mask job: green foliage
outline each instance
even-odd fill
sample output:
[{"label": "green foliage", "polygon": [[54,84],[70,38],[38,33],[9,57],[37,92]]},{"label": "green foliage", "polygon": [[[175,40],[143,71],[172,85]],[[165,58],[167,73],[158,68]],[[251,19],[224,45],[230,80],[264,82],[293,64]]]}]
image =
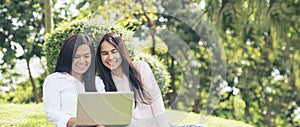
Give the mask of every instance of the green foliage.
[{"label": "green foliage", "polygon": [[[14,86],[10,84],[15,84],[15,78],[21,77],[21,72],[17,72],[15,66],[17,62],[15,61],[25,60],[27,64],[27,68],[28,72],[31,71],[29,65],[31,58],[36,57],[41,58],[42,54],[42,45],[44,41],[43,23],[44,19],[43,14],[43,7],[42,9],[43,2],[39,1],[20,0],[19,2],[13,1],[7,1],[0,5],[0,19],[2,19],[0,22],[0,32],[1,30],[0,39],[0,54],[4,54],[2,59],[0,62],[0,66],[1,78],[5,80],[5,85],[9,87]],[[35,96],[35,101],[39,102],[40,98],[37,96],[37,91],[33,88],[34,98]],[[32,77],[31,73],[29,73],[29,78],[33,78]],[[30,83],[35,87],[34,81]]]},{"label": "green foliage", "polygon": [[[157,11],[151,19],[154,21],[157,29],[165,25],[167,29],[179,35],[182,40],[186,42],[193,51],[199,63],[198,67],[200,78],[200,87],[194,102],[193,111],[199,112],[204,105],[208,102],[212,103],[220,98],[220,103],[216,107],[213,114],[227,118],[238,119],[260,126],[299,126],[299,119],[295,119],[298,114],[295,113],[300,104],[300,96],[297,91],[300,89],[300,71],[299,67],[300,63],[299,40],[300,31],[299,26],[299,0],[290,0],[284,1],[280,0],[254,1],[247,0],[241,1],[221,1],[205,0],[204,14],[201,14],[194,10],[193,5],[198,5],[200,0],[174,2],[174,1],[165,0],[163,1],[148,1],[146,7]],[[122,25],[138,31],[134,35],[144,39],[150,34],[147,28],[149,24],[142,18],[144,16],[141,12],[141,2],[132,3],[136,8],[127,9],[127,3],[122,4],[118,1],[108,2],[107,6],[102,7],[106,2],[101,1],[100,7],[93,5],[91,10],[101,10],[100,14],[105,18],[110,17],[111,13],[118,13],[115,18],[126,17],[120,21]],[[157,55],[164,60],[171,76],[171,87],[172,94],[168,98],[177,97],[180,86],[187,86],[193,82],[183,83],[184,78],[179,75],[190,70],[179,64],[185,61],[176,59],[177,57],[166,53]],[[227,66],[216,67],[220,69],[227,69],[226,74],[226,79],[220,80],[212,76],[214,65],[218,62],[211,59],[212,56],[218,60],[223,61],[225,56]],[[158,34],[167,45],[170,52],[173,47],[178,44],[179,40],[164,35]],[[190,91],[187,89],[182,89],[183,97],[178,99],[178,107],[188,108],[185,104],[186,100],[190,101],[188,97]],[[214,83],[221,83],[222,80],[225,86],[213,86],[214,92],[219,98],[209,98],[209,87]],[[205,21],[211,19],[216,28],[220,39],[216,36],[212,26],[208,26],[200,20]],[[221,50],[222,47],[214,46],[217,41],[221,41],[226,53],[218,52],[212,55],[212,51]],[[167,14],[178,14],[184,18],[185,23],[173,17]],[[179,48],[175,53],[186,53],[184,49]],[[207,107],[212,109],[216,105],[211,105]],[[129,13],[128,10],[132,10],[133,14]],[[165,22],[158,19],[167,19]],[[221,74],[225,71],[216,71]],[[192,30],[196,28],[202,31]],[[192,10],[197,13],[190,12]]]},{"label": "green foliage", "polygon": [[[168,47],[167,53],[159,53],[155,54],[166,64],[171,77],[170,87],[171,94],[167,94],[166,98],[171,103],[178,101],[177,108],[189,108],[185,103],[193,103],[192,111],[199,112],[206,103],[216,101],[216,99],[220,99],[220,104],[207,106],[216,108],[213,113],[213,115],[231,119],[238,119],[259,126],[299,126],[299,118],[297,119],[296,109],[300,106],[300,96],[299,92],[300,86],[300,48],[298,43],[300,34],[299,23],[299,9],[300,0],[288,0],[284,1],[280,0],[253,1],[247,0],[242,1],[210,0],[205,0],[204,14],[199,13],[192,8],[195,4],[198,5],[201,0],[185,1],[180,2],[167,0],[159,1],[150,1],[144,2],[146,10],[153,13],[147,13],[155,24],[157,29],[165,27],[169,31],[176,33],[182,40],[165,36],[160,33],[156,35],[162,38]],[[96,16],[100,16],[105,19],[114,19],[123,26],[135,30],[134,36],[144,39],[149,36],[148,25],[145,16],[142,12],[141,1],[135,2],[131,0],[125,2],[120,1],[99,0],[95,1],[83,1],[76,7],[80,8],[89,3],[90,7],[82,11],[81,18],[89,15]],[[3,2],[0,7],[7,7],[9,11],[1,12],[2,19],[0,22],[2,30],[0,36],[0,50],[5,55],[1,63],[5,68],[13,68],[13,62],[16,52],[11,50],[13,46],[9,42],[15,38],[19,38],[17,43],[29,39],[24,33],[28,33],[28,29],[16,30],[18,36],[14,34],[12,38],[8,37],[13,34],[9,32],[14,27],[8,17],[18,17],[21,5],[26,5],[26,10],[32,11],[28,5],[35,2],[23,1],[17,3],[11,2]],[[49,35],[47,42],[49,46],[44,46],[44,52],[47,56],[48,66],[48,70],[52,72],[61,43],[71,34],[75,33],[100,22],[88,21],[71,21],[57,26],[57,30]],[[221,94],[220,98],[215,98],[209,98],[209,88],[213,82],[217,79],[211,76],[213,66],[215,61],[211,60],[211,50],[219,50],[218,47],[214,48],[211,43],[221,41],[225,51],[227,67],[219,67],[220,69],[227,68],[225,85],[220,90],[215,91],[215,95]],[[190,47],[198,62],[197,68],[192,71],[183,65],[189,65],[182,59],[182,56],[175,56],[168,53],[179,54],[184,54],[187,50],[180,48],[173,52],[171,49],[179,45],[178,41],[184,41]],[[185,81],[185,77],[182,76],[183,72],[192,72],[188,75],[196,74],[197,69],[199,73],[200,82]],[[196,98],[189,97],[190,90],[184,87],[194,83],[200,86]],[[201,22],[196,22],[202,18],[206,21],[211,20],[216,27],[220,38],[211,38],[215,35],[213,28]],[[54,11],[55,22],[61,22],[58,15],[62,12],[69,12],[63,8]],[[186,21],[193,20],[189,22],[183,22],[167,14],[180,14]],[[227,122],[216,119],[212,119],[221,123],[211,125],[218,126],[222,126]],[[7,69],[4,69],[2,74],[6,77],[12,76]],[[105,30],[108,27],[117,25],[102,22]],[[65,13],[67,19],[74,19],[74,17],[69,18],[70,13]],[[33,33],[38,33],[35,28],[40,28],[34,26]],[[23,48],[31,50],[30,45]],[[194,28],[202,29],[202,31],[195,31]],[[180,91],[183,96],[177,98]],[[34,6],[39,8],[39,3]],[[231,122],[228,126],[235,125]],[[68,29],[68,27],[74,27],[74,29]],[[98,37],[95,33],[92,37]],[[93,30],[87,29],[88,33]],[[23,28],[31,25],[24,25]],[[27,17],[27,12],[26,15],[20,15]],[[167,19],[163,21],[159,19]],[[98,26],[94,28],[98,30]],[[198,36],[199,32],[202,36]]]},{"label": "green foliage", "polygon": [[0,19],[1,19],[0,24],[0,54],[4,54],[0,62],[0,71],[3,77],[0,78],[4,78],[10,81],[5,84],[11,88],[10,84],[15,80],[10,76],[14,76],[18,77],[20,73],[14,71],[16,63],[16,60],[20,60],[24,59],[28,61],[34,56],[41,57],[41,53],[43,41],[43,34],[42,30],[43,24],[42,9],[40,1],[35,1],[21,0],[17,2],[11,1],[6,0],[3,4],[0,4],[0,14],[1,12]]},{"label": "green foliage", "polygon": [[[16,88],[12,88],[8,91],[5,92],[1,94],[0,99],[0,103],[29,103],[34,102],[34,98],[35,99],[32,91],[32,87],[31,83],[28,79],[18,84],[17,84]],[[42,84],[44,80],[45,79],[41,76],[38,77],[34,79],[34,80],[36,84],[38,96],[42,97]]]},{"label": "green foliage", "polygon": [[[221,104],[215,112],[215,115],[227,118],[241,119],[259,126],[299,126],[299,118],[297,121],[295,110],[299,105],[299,96],[298,92],[300,88],[299,83],[299,53],[300,48],[298,44],[300,34],[299,23],[299,1],[288,0],[284,2],[279,0],[267,1],[253,1],[248,0],[244,1],[222,1],[222,3],[209,1],[207,10],[217,26],[224,46],[226,50],[226,54],[228,66],[227,79],[228,86],[232,89],[223,94],[221,100]],[[237,97],[234,93],[234,88],[240,90],[240,96],[246,107],[236,107],[232,100]],[[237,114],[237,110],[244,110],[243,114]]]}]

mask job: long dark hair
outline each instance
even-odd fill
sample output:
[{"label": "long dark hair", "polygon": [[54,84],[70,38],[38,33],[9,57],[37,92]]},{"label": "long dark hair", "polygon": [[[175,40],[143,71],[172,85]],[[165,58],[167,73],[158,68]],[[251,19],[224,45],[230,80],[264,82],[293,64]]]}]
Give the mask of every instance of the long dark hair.
[{"label": "long dark hair", "polygon": [[106,41],[115,46],[118,51],[119,52],[122,59],[122,61],[121,66],[123,71],[127,77],[129,81],[131,90],[135,93],[134,94],[135,102],[139,101],[146,104],[150,104],[151,98],[147,91],[145,91],[145,87],[142,81],[140,73],[137,70],[134,66],[132,62],[125,44],[121,38],[121,37],[111,32],[110,33],[106,33],[99,42],[98,45],[96,53],[96,70],[100,77],[102,78],[105,85],[105,90],[108,91],[117,91],[115,84],[112,78],[111,70],[105,66],[102,62],[101,53],[101,44]]},{"label": "long dark hair", "polygon": [[66,72],[70,74],[72,67],[73,58],[78,47],[83,44],[88,44],[89,47],[91,51],[91,62],[90,66],[87,71],[83,74],[83,80],[85,83],[85,91],[88,92],[96,92],[95,81],[95,67],[94,63],[95,59],[94,53],[95,55],[94,43],[93,39],[91,39],[88,35],[80,34],[76,34],[74,35],[73,35],[64,41],[58,57],[56,67],[54,72]]}]

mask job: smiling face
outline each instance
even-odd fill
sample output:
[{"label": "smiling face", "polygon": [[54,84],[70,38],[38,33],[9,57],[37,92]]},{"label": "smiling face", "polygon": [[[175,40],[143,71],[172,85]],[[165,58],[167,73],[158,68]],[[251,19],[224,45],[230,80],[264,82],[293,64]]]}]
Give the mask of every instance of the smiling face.
[{"label": "smiling face", "polygon": [[101,45],[101,59],[103,64],[112,71],[115,71],[121,69],[121,66],[122,60],[121,56],[119,52],[116,48],[116,47],[109,43],[110,42],[104,41]]},{"label": "smiling face", "polygon": [[80,76],[80,77],[87,71],[91,64],[91,60],[92,56],[90,48],[88,45],[89,44],[83,44],[79,46],[76,51],[73,57],[72,67],[71,74],[71,75],[76,76],[74,77]]}]

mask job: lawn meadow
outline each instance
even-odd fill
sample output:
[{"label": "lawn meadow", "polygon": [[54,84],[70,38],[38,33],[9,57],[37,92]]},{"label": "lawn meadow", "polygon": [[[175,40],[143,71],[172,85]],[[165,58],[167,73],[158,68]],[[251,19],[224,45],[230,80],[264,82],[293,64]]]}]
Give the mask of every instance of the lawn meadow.
[{"label": "lawn meadow", "polygon": [[[0,107],[0,126],[2,127],[6,127],[10,126],[15,127],[55,127],[55,125],[51,124],[47,119],[44,112],[42,103],[38,103],[40,104],[1,104]],[[209,127],[254,127],[245,123],[233,120],[228,120],[220,118],[210,116],[208,117],[202,117],[201,124],[207,125],[205,126]],[[180,124],[184,124],[199,123],[199,121],[200,115],[193,113],[189,113],[187,114],[183,112],[174,111],[173,110],[171,114],[172,116],[180,118],[179,122],[174,122]]]},{"label": "lawn meadow", "polygon": [[[165,106],[197,113],[208,112],[217,117],[204,117],[191,113],[184,117],[180,124],[201,122],[209,127],[247,127],[246,123],[260,127],[300,127],[300,17],[300,0],[0,0],[0,127],[18,127],[53,126],[47,119],[43,110],[43,84],[46,77],[54,71],[61,47],[67,38],[75,34],[84,34],[90,36],[95,43],[99,42],[103,35],[108,32],[113,32],[120,36],[127,47],[132,60],[141,60],[148,63],[160,88]],[[188,113],[175,112],[171,117],[176,117]],[[95,48],[100,45],[94,44]]]}]

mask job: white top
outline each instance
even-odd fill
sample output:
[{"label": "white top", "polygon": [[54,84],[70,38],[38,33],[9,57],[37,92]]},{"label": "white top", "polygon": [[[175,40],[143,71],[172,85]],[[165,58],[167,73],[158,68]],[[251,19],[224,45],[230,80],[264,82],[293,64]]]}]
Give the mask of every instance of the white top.
[{"label": "white top", "polygon": [[[84,83],[81,82],[69,74],[65,72],[66,73],[61,73],[57,72],[47,76],[44,82],[43,87],[44,111],[45,110],[47,116],[50,122],[54,123],[58,127],[66,127],[66,125],[68,121],[71,117],[76,117],[77,107],[77,97],[78,93],[82,93],[85,92]],[[96,77],[95,82],[97,92],[105,92],[103,81],[98,77]]]},{"label": "white top", "polygon": [[[149,105],[137,102],[137,106],[135,108],[133,105],[131,124],[128,126],[137,127],[164,127],[169,126],[168,123],[168,119],[165,110],[162,97],[161,92],[157,84],[151,69],[147,63],[142,61],[135,61],[133,63],[137,70],[141,75],[142,81],[146,88],[145,90],[150,94],[152,98],[151,105]],[[120,77],[113,75],[112,76],[117,89],[117,91],[132,91],[130,90],[129,81],[128,79],[124,74],[123,77]]]}]

